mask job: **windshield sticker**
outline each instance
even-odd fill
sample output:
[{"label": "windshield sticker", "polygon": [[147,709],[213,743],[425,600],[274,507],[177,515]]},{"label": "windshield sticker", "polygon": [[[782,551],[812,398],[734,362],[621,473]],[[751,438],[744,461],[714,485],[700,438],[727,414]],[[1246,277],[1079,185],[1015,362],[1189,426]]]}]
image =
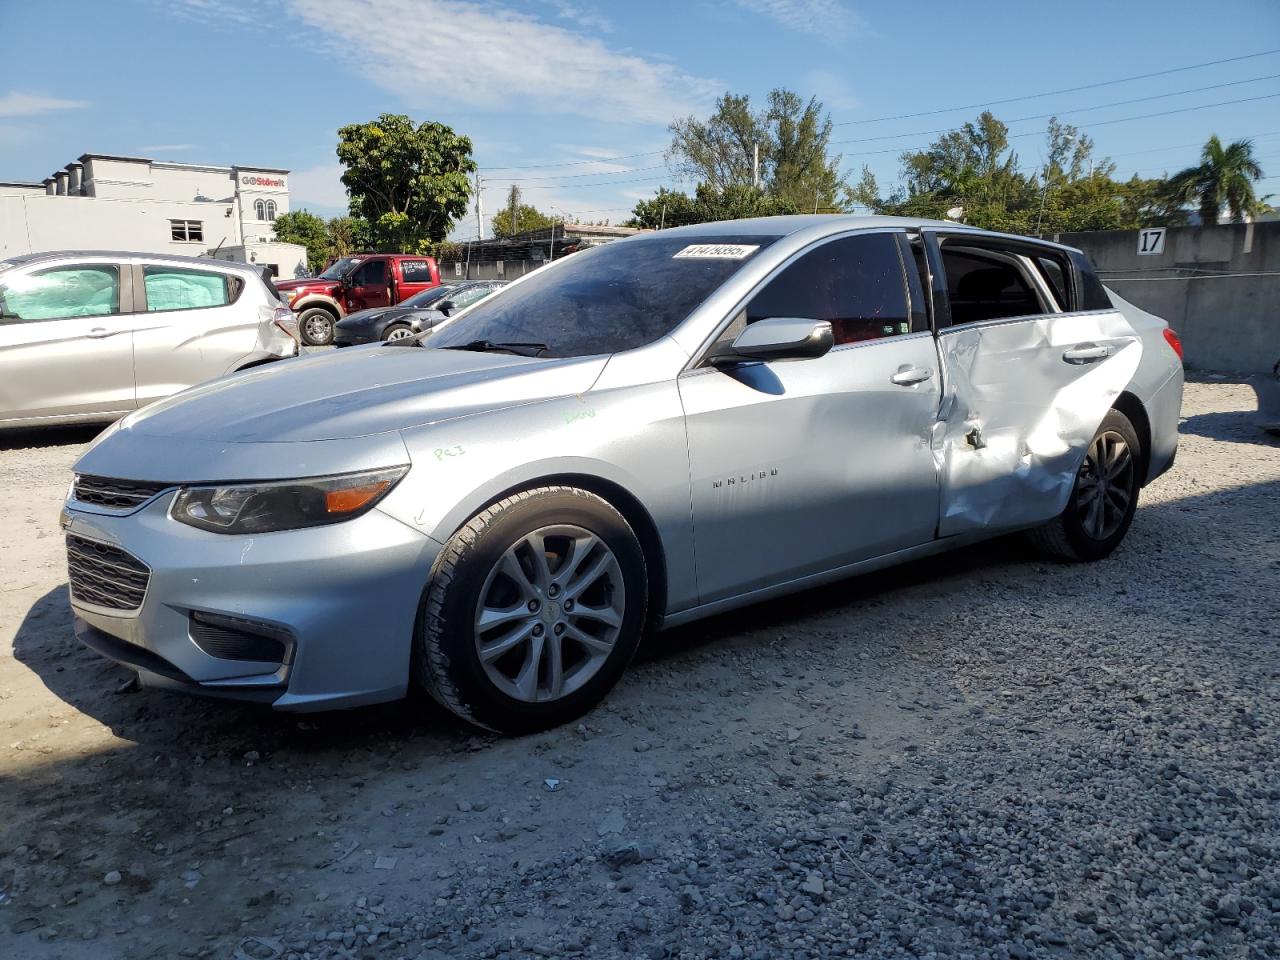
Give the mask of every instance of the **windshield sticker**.
[{"label": "windshield sticker", "polygon": [[695,244],[687,246],[675,254],[673,258],[727,259],[734,260],[744,259],[759,249],[759,245],[723,244]]}]

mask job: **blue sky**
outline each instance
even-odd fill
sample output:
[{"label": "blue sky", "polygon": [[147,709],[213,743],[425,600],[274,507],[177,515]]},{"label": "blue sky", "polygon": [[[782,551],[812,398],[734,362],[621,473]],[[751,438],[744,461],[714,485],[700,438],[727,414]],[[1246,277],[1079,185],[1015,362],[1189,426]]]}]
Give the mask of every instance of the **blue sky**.
[{"label": "blue sky", "polygon": [[[510,183],[519,182],[529,203],[589,220],[622,220],[636,200],[675,182],[663,165],[667,123],[676,116],[708,113],[716,95],[727,90],[761,98],[775,85],[820,97],[838,125],[833,137],[854,175],[866,162],[886,187],[897,178],[898,154],[979,113],[979,107],[897,120],[877,120],[1080,86],[1280,48],[1280,5],[1273,0],[1219,0],[1211,5],[1216,31],[1207,31],[1205,0],[1150,2],[870,2],[866,0],[702,0],[596,3],[579,0],[529,0],[493,3],[444,0],[64,0],[54,6],[0,0],[0,36],[7,37],[0,67],[0,180],[38,180],[86,151],[193,162],[290,168],[292,203],[329,216],[345,208],[334,149],[336,127],[391,111],[443,122],[470,136],[485,177],[485,210],[492,213]],[[996,106],[1028,165],[1041,157],[1045,113],[1082,126],[1124,174],[1152,175],[1190,165],[1207,135],[1254,136],[1265,174],[1280,173],[1280,96],[1193,110],[1185,109],[1280,93],[1280,53]],[[1261,192],[1280,192],[1280,180],[1269,178]],[[474,218],[457,232],[474,234]]]}]

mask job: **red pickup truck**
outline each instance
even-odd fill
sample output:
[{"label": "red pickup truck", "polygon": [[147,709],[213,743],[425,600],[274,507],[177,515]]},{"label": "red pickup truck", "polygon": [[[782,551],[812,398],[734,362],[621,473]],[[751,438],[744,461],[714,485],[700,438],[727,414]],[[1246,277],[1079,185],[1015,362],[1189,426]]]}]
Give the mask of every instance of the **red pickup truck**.
[{"label": "red pickup truck", "polygon": [[297,316],[299,329],[303,342],[309,345],[327,345],[333,341],[335,324],[349,313],[374,307],[394,305],[421,291],[441,285],[436,261],[431,257],[402,254],[356,254],[335,260],[318,277],[278,281],[275,286]]}]

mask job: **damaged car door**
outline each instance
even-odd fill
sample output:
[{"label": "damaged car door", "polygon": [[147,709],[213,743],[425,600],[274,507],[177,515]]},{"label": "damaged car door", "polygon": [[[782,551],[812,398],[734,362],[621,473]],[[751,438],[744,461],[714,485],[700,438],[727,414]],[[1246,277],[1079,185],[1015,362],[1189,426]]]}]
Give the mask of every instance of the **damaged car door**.
[{"label": "damaged car door", "polygon": [[923,230],[936,293],[944,289],[950,321],[937,332],[945,385],[933,444],[941,481],[940,537],[993,529],[1029,526],[1052,519],[1064,510],[1089,445],[1106,413],[1134,375],[1142,352],[1142,341],[1122,315],[1113,308],[1099,283],[1059,248],[956,231]]},{"label": "damaged car door", "polygon": [[[680,377],[679,388],[686,415],[698,587],[703,603],[814,574],[932,541],[937,523],[938,487],[929,440],[940,396],[937,355],[918,280],[903,268],[904,233],[859,233],[827,240],[797,254],[752,292],[702,360]],[[835,345],[822,357],[718,366],[712,358],[752,324],[778,316],[830,322]]]}]

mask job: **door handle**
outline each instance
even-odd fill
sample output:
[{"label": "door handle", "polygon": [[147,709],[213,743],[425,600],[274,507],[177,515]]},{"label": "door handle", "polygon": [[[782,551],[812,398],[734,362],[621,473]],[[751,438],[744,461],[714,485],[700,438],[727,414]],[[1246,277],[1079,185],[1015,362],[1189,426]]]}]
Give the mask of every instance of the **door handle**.
[{"label": "door handle", "polygon": [[1073,364],[1088,364],[1106,358],[1110,353],[1109,347],[1090,343],[1082,343],[1064,352],[1062,358],[1065,362]]},{"label": "door handle", "polygon": [[103,327],[94,327],[85,336],[89,338],[100,339],[110,336],[113,332]]},{"label": "door handle", "polygon": [[890,378],[891,382],[897,385],[907,386],[914,385],[929,380],[933,372],[927,368],[907,365],[902,365]]}]

